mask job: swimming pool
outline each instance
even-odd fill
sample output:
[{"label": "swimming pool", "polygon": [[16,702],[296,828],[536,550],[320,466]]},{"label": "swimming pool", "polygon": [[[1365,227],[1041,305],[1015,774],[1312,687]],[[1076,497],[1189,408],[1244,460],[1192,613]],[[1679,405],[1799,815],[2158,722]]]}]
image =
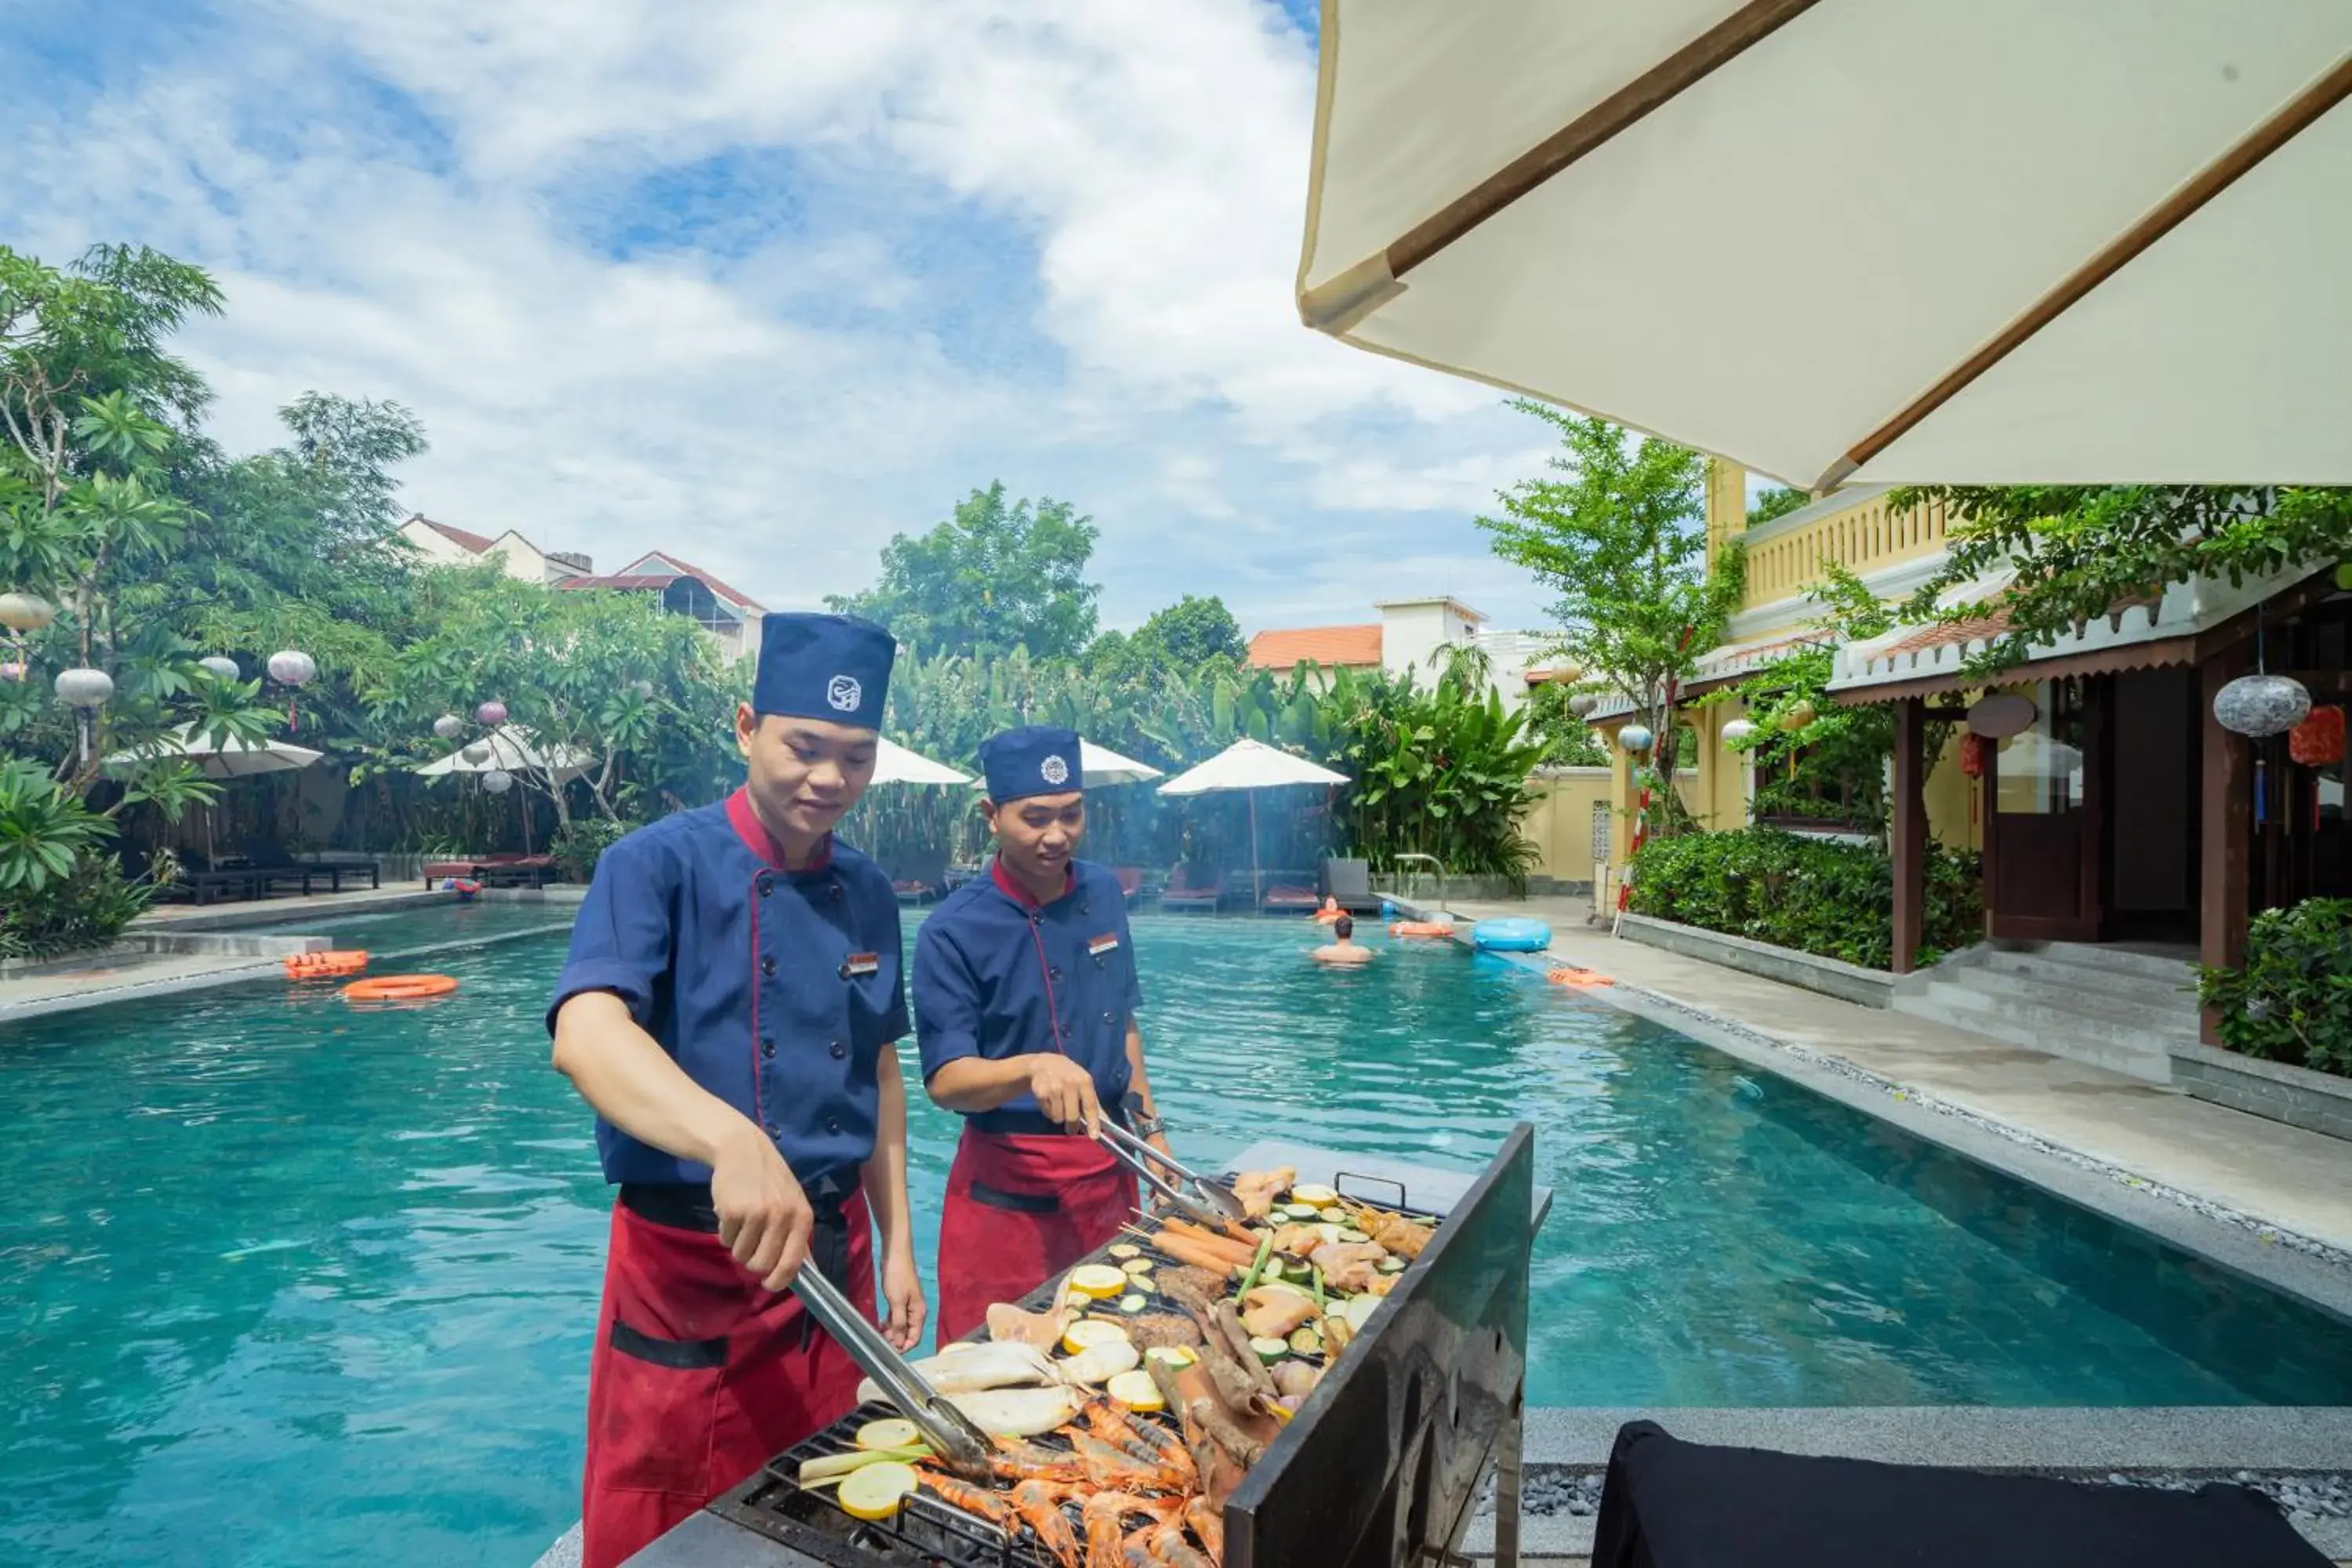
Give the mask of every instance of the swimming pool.
[{"label": "swimming pool", "polygon": [[[547,1061],[539,1013],[562,943],[549,934],[431,957],[466,986],[450,1004],[354,1015],[326,992],[258,984],[0,1027],[0,1095],[17,1128],[0,1151],[0,1405],[14,1416],[0,1438],[0,1561],[524,1563],[575,1516],[585,1364],[606,1217],[586,1118]],[[1136,921],[1156,1076],[1179,1148],[1211,1160],[1272,1134],[1442,1164],[1475,1165],[1515,1120],[1532,1119],[1556,1207],[1537,1251],[1530,1400],[1545,1405],[2099,1405],[2352,1402],[2352,1331],[1649,1025],[1447,946],[1391,944],[1369,973],[1328,974],[1305,963],[1298,925],[1142,918]],[[919,1104],[914,1154],[926,1271],[954,1123]]]}]

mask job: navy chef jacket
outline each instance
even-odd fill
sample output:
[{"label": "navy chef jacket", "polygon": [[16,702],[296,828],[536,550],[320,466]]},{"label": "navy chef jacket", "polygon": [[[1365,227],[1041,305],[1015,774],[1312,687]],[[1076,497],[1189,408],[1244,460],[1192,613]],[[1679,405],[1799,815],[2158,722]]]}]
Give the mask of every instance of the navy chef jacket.
[{"label": "navy chef jacket", "polygon": [[[1038,905],[996,865],[941,900],[919,929],[914,962],[914,1005],[925,1080],[950,1062],[971,1056],[992,1059],[1055,1050],[1088,1069],[1100,1102],[1115,1110],[1127,1091],[1130,1074],[1125,1043],[1129,1022],[1142,1005],[1122,889],[1110,871],[1089,862],[1075,861],[1066,892],[1048,903]],[[971,1125],[982,1131],[1024,1133],[1061,1131],[1045,1120],[1034,1096],[1024,1092],[998,1110],[971,1116]]]},{"label": "navy chef jacket", "polygon": [[[800,873],[782,870],[778,854],[740,789],[726,804],[679,813],[627,835],[604,852],[573,927],[569,955],[550,1005],[549,1020],[569,997],[589,991],[611,991],[698,1085],[732,1105],[767,1132],[803,1186],[833,1174],[851,1182],[873,1151],[878,1110],[877,1059],[881,1048],[907,1034],[899,910],[887,876],[862,854],[835,843],[822,864]],[[640,1142],[599,1117],[596,1138],[608,1183],[705,1184],[710,1168]]]}]

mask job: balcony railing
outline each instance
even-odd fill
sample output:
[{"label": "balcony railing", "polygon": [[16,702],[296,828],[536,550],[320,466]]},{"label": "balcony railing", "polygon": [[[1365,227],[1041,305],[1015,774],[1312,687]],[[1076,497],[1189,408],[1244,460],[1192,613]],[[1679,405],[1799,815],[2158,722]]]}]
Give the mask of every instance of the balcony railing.
[{"label": "balcony railing", "polygon": [[1836,563],[1859,575],[1937,553],[1944,550],[1947,519],[1940,503],[1896,510],[1886,503],[1887,491],[1882,488],[1839,506],[1834,495],[1747,531],[1745,607],[1752,608],[1798,596],[1821,578],[1826,565]]}]

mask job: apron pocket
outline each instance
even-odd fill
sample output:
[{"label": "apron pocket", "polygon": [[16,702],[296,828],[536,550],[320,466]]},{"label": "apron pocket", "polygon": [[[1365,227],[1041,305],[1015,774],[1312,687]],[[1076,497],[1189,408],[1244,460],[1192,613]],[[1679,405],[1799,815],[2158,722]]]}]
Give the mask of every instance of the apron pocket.
[{"label": "apron pocket", "polygon": [[668,1340],[651,1335],[616,1318],[611,1325],[604,1372],[609,1387],[603,1392],[596,1482],[613,1489],[679,1494],[704,1501],[722,1385],[729,1360],[729,1341],[725,1336],[694,1341]]},{"label": "apron pocket", "polygon": [[1026,1214],[1052,1214],[1060,1212],[1061,1203],[1057,1195],[1050,1194],[1021,1194],[1001,1189],[975,1180],[970,1184],[970,1195],[974,1202],[998,1209]]}]

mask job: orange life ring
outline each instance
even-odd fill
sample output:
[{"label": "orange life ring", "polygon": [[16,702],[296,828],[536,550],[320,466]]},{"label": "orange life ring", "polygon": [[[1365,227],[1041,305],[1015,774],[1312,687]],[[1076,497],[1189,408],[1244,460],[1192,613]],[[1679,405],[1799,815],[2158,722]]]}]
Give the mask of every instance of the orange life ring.
[{"label": "orange life ring", "polygon": [[1591,970],[1576,966],[1565,966],[1552,969],[1547,973],[1547,978],[1551,984],[1580,988],[1604,987],[1613,985],[1613,979]]},{"label": "orange life ring", "polygon": [[347,1001],[401,1001],[425,999],[455,992],[459,984],[454,977],[439,974],[408,974],[365,979],[354,982],[343,987],[341,994]]},{"label": "orange life ring", "polygon": [[1335,898],[1327,897],[1322,906],[1313,912],[1310,918],[1315,921],[1322,923],[1334,923],[1346,913],[1338,905]]},{"label": "orange life ring", "polygon": [[1398,921],[1391,924],[1388,929],[1391,937],[1402,937],[1451,938],[1454,933],[1454,928],[1449,923],[1427,921]]},{"label": "orange life ring", "polygon": [[288,979],[297,981],[342,976],[362,973],[369,963],[369,953],[359,950],[342,950],[304,952],[288,956],[282,962]]}]

